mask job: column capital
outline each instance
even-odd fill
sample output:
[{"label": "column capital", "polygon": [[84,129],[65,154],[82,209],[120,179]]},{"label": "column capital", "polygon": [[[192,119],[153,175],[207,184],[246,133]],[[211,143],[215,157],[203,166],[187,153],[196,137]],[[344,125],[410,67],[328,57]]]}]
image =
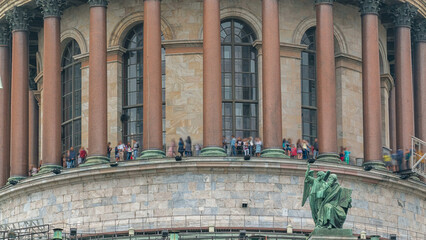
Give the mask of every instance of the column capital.
[{"label": "column capital", "polygon": [[414,25],[413,29],[414,31],[414,41],[417,42],[426,42],[426,20],[425,18],[421,20],[416,22]]},{"label": "column capital", "polygon": [[29,23],[32,19],[34,15],[34,14],[29,11],[28,9],[20,7],[14,7],[13,9],[9,10],[6,14],[6,18],[9,23],[12,30],[13,31],[28,31],[29,29]]},{"label": "column capital", "polygon": [[334,2],[334,0],[315,0],[315,4],[317,5],[322,4],[331,4],[331,6]]},{"label": "column capital", "polygon": [[9,27],[7,23],[0,23],[0,46],[8,46],[9,44],[9,40],[10,34]]},{"label": "column capital", "polygon": [[417,9],[412,5],[408,3],[404,3],[396,5],[391,9],[392,16],[393,15],[395,27],[406,27],[410,28],[412,23],[413,19],[417,12]]},{"label": "column capital", "polygon": [[37,0],[36,3],[42,10],[42,12],[44,16],[44,18],[51,17],[60,17],[62,14],[62,7],[65,5],[66,1],[67,0]]},{"label": "column capital", "polygon": [[92,7],[107,7],[107,6],[109,2],[109,0],[88,0],[88,2],[91,8]]},{"label": "column capital", "polygon": [[368,14],[374,14],[378,15],[378,13],[380,9],[381,0],[360,0],[360,9],[361,15]]}]

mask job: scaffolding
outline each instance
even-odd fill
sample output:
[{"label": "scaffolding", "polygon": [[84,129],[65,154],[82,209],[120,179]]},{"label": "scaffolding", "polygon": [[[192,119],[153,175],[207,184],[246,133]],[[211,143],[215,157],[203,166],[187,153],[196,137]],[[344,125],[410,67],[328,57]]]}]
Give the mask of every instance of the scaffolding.
[{"label": "scaffolding", "polygon": [[412,171],[413,172],[425,178],[426,178],[425,164],[426,158],[426,143],[422,140],[415,137],[412,137],[412,144],[411,151],[410,164]]}]

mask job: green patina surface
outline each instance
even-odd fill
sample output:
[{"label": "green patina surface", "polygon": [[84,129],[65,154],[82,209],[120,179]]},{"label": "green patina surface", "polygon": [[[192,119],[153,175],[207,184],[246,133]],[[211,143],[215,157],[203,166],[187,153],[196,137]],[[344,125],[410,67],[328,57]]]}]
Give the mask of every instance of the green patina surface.
[{"label": "green patina surface", "polygon": [[204,157],[223,157],[227,156],[227,155],[224,149],[219,147],[206,147],[201,150],[201,156]]},{"label": "green patina surface", "polygon": [[316,229],[341,229],[346,219],[347,213],[352,201],[351,196],[352,191],[353,190],[341,187],[337,180],[337,176],[334,174],[330,174],[330,171],[324,172],[321,171],[317,172],[317,178],[313,177],[314,171],[310,170],[310,164],[308,164],[308,168],[305,175],[304,189],[302,202],[302,206],[305,204],[308,197],[313,219],[315,223]]},{"label": "green patina surface", "polygon": [[261,152],[261,157],[272,158],[289,158],[282,149],[266,149]]}]

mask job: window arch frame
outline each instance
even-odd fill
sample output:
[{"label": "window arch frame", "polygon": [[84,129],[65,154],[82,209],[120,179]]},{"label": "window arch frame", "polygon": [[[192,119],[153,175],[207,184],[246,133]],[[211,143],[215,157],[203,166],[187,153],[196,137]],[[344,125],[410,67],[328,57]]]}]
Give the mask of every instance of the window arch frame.
[{"label": "window arch frame", "polygon": [[[82,83],[82,79],[81,62],[74,59],[74,56],[81,54],[81,47],[75,39],[70,39],[65,45],[64,49],[61,56],[61,134],[62,152],[66,152],[71,146],[78,150],[81,145],[82,105],[81,101]],[[71,91],[65,93],[67,86],[67,82],[71,84]],[[71,104],[67,104],[68,107],[65,106],[67,97],[71,97]],[[72,76],[68,76],[69,81],[65,81],[65,79],[69,70]],[[67,112],[66,112],[69,107],[71,111],[71,116],[66,116]],[[76,78],[80,78],[77,85]],[[79,93],[77,97],[75,93]]]},{"label": "window arch frame", "polygon": [[[124,143],[129,142],[133,139],[137,140],[143,147],[143,66],[143,39],[144,35],[143,30],[143,22],[138,22],[131,25],[130,29],[125,34],[121,44],[125,50],[123,55],[122,74],[122,115],[121,119],[122,125],[122,131],[121,138]],[[165,71],[165,49],[162,45],[161,51],[162,67],[162,116],[162,123],[163,145],[165,145]],[[136,84],[139,85],[139,90],[132,92],[136,93],[136,104],[127,104],[126,95],[130,94],[126,87],[130,78],[135,79],[141,82]],[[129,66],[129,58],[131,53],[136,53],[136,65],[141,66],[134,77],[128,77]],[[135,125],[135,134],[129,133],[129,126],[127,125],[132,116],[125,112],[132,109],[136,109],[136,118],[132,121]],[[141,38],[137,40],[141,43],[136,42],[136,47],[129,48],[128,44],[130,43],[129,39],[136,37],[137,33],[141,35]],[[164,40],[164,36],[161,32],[161,39]],[[138,103],[138,98],[140,98],[140,102]]]},{"label": "window arch frame", "polygon": [[[228,138],[232,135],[239,137],[259,136],[259,101],[258,56],[257,50],[253,45],[257,38],[256,33],[251,25],[242,19],[234,17],[228,17],[221,20],[221,53],[222,93],[222,119],[223,125],[222,129],[223,135]],[[237,35],[235,26],[236,22],[242,25],[241,29],[245,29],[249,30],[249,33],[244,36],[251,36],[248,42],[240,41],[235,41]],[[241,62],[245,59],[250,61],[250,71],[243,71],[243,67],[241,65],[241,71],[236,71],[236,59]],[[249,47],[249,58],[243,58],[243,52],[240,58],[236,57],[236,47]],[[250,74],[250,86],[244,85],[243,77],[241,77],[241,85],[236,84],[236,77],[237,73],[241,75],[246,74]],[[223,37],[226,30],[223,25],[228,22],[229,22],[230,33],[231,41],[224,41],[227,36]],[[255,98],[253,99],[244,99],[244,92],[243,88],[249,88],[252,92],[247,94]],[[247,107],[243,104],[250,104],[250,116],[244,116],[244,109]],[[244,128],[244,120],[250,118],[250,128]],[[237,115],[237,104],[241,104],[241,115]],[[238,98],[236,88],[241,88],[241,98]],[[241,118],[240,124],[243,128],[237,128],[237,118]],[[225,56],[226,52],[225,47],[230,48],[230,55]],[[231,66],[228,70],[224,61],[229,61]],[[224,76],[231,74],[230,84],[225,82],[230,81]],[[232,118],[231,127],[228,127],[226,121],[228,121]],[[252,123],[252,119],[255,119],[254,129]],[[229,88],[232,90],[227,95],[226,93]],[[253,111],[252,106],[254,105],[255,110]],[[229,94],[231,94],[231,98],[228,98]],[[227,106],[231,106],[230,111]],[[250,134],[244,134],[248,132]]]}]

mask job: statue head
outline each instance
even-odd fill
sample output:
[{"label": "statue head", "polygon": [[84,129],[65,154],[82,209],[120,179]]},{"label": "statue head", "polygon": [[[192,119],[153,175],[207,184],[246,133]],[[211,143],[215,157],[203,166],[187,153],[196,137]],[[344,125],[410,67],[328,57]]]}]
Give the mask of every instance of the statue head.
[{"label": "statue head", "polygon": [[323,171],[319,171],[318,173],[317,171],[317,178],[321,179],[324,178],[325,174]]},{"label": "statue head", "polygon": [[337,182],[337,175],[335,174],[330,174],[329,178],[328,179],[329,182],[333,183]]}]

